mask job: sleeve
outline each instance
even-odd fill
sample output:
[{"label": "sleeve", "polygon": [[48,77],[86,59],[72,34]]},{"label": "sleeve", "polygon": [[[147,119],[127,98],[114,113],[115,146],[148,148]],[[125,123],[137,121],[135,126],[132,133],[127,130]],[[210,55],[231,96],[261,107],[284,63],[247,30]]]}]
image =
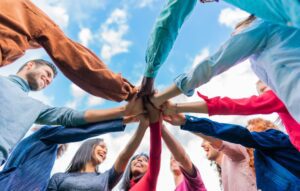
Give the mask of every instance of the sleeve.
[{"label": "sleeve", "polygon": [[156,184],[160,169],[161,157],[162,148],[161,133],[162,123],[160,122],[156,122],[158,123],[150,124],[150,144],[149,169],[149,173],[150,185],[156,185]]},{"label": "sleeve", "polygon": [[144,74],[147,77],[155,77],[158,71],[161,66],[165,61],[170,51],[171,50],[176,39],[179,31],[185,20],[194,8],[197,0],[169,0],[167,4],[164,7],[157,19],[150,37],[146,51],[146,70]]},{"label": "sleeve", "polygon": [[193,175],[189,175],[183,168],[180,168],[182,173],[184,177],[184,183],[186,184],[187,190],[204,191],[206,191],[206,188],[200,174],[199,170],[193,165],[194,173]]},{"label": "sleeve", "polygon": [[59,184],[59,178],[58,174],[54,174],[51,178],[49,182],[47,187],[47,191],[56,191],[60,188],[58,188]]},{"label": "sleeve", "polygon": [[135,191],[143,190],[146,188],[150,190],[156,190],[156,186],[159,173],[160,169],[161,153],[162,148],[161,137],[161,122],[157,122],[157,123],[150,124],[150,152],[148,169],[146,173],[142,178],[142,179],[131,189]]},{"label": "sleeve", "polygon": [[120,180],[123,174],[124,173],[119,173],[115,171],[114,166],[108,171],[109,176],[108,174],[108,184],[109,190],[113,189],[118,183]]},{"label": "sleeve", "polygon": [[233,161],[241,161],[247,158],[247,151],[245,147],[238,144],[231,143],[224,141],[223,140],[221,148],[219,148],[219,151],[221,151],[228,157]]},{"label": "sleeve", "polygon": [[216,53],[200,62],[197,66],[190,70],[190,72],[179,75],[175,80],[176,85],[181,91],[183,93],[188,96],[192,96],[194,92],[194,89],[206,83],[212,78],[217,75],[227,70],[233,66],[243,61],[249,57],[253,54],[259,52],[264,47],[266,39],[266,35],[268,26],[265,22],[258,20],[260,21],[254,21],[251,26],[247,28],[243,31],[232,36],[228,41],[224,43]]},{"label": "sleeve", "polygon": [[42,135],[44,136],[41,136],[41,140],[45,142],[51,143],[62,144],[66,143],[73,142],[81,141],[88,138],[111,132],[115,132],[122,131],[125,129],[125,125],[123,123],[123,119],[114,119],[116,120],[111,120],[97,123],[74,127],[62,127],[64,126],[55,127],[47,129],[47,132]]},{"label": "sleeve", "polygon": [[207,103],[208,111],[209,115],[241,115],[264,114],[269,114],[275,112],[286,112],[286,109],[284,105],[274,93],[270,90],[258,96],[252,96],[248,98],[232,99],[228,97],[219,97],[209,98],[203,95],[198,92],[198,95]]},{"label": "sleeve", "polygon": [[264,150],[270,150],[283,149],[292,147],[288,136],[281,132],[277,130],[272,129],[262,132],[250,132],[247,128],[234,124],[220,123],[204,118],[198,118],[190,116],[186,116],[186,123],[180,127],[181,129],[198,133],[202,133],[208,136],[210,136],[226,141],[233,143],[240,144],[246,147]]},{"label": "sleeve", "polygon": [[41,112],[37,118],[35,122],[39,124],[55,125],[74,126],[82,125],[87,124],[87,123],[84,118],[84,112],[77,111],[73,109],[65,107],[52,107],[45,105],[44,104],[44,108]]}]

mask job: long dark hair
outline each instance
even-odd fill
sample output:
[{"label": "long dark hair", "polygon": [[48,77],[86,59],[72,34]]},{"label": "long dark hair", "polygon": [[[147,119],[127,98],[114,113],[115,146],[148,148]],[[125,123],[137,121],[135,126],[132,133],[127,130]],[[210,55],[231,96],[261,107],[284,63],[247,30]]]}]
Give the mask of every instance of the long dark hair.
[{"label": "long dark hair", "polygon": [[[128,191],[130,188],[130,180],[132,179],[131,166],[132,161],[136,159],[138,157],[143,156],[149,159],[149,156],[145,153],[141,153],[139,154],[138,154],[134,156],[130,159],[130,161],[127,165],[126,169],[123,175],[123,178],[120,188],[122,191]],[[142,176],[137,179],[141,179],[143,176],[144,175],[140,175]]]},{"label": "long dark hair", "polygon": [[88,162],[92,160],[92,156],[93,154],[94,148],[102,142],[104,142],[104,140],[100,138],[95,138],[97,139],[91,139],[84,142],[77,151],[72,160],[67,170],[65,171],[68,173],[79,172],[83,170],[84,170],[85,166]]}]

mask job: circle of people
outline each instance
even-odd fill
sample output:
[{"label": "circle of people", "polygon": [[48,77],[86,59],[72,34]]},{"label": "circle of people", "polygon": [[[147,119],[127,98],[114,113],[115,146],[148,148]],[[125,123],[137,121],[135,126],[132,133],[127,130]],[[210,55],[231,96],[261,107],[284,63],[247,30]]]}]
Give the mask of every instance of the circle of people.
[{"label": "circle of people", "polygon": [[[161,122],[164,121],[203,138],[202,146],[209,160],[215,161],[218,167],[224,191],[252,191],[256,190],[269,191],[300,191],[300,108],[297,104],[300,100],[300,0],[281,1],[251,0],[223,0],[229,3],[252,14],[237,25],[229,39],[213,54],[209,56],[188,72],[178,76],[170,87],[160,92],[154,92],[154,81],[160,68],[168,56],[183,24],[196,5],[197,0],[167,0],[154,25],[146,52],[146,68],[140,88],[134,86],[120,75],[110,71],[104,63],[88,49],[68,38],[50,18],[29,0],[0,0],[0,67],[11,64],[30,48],[44,48],[54,63],[41,59],[31,60],[25,63],[16,74],[0,78],[1,93],[0,98],[0,124],[1,128],[0,143],[0,161],[3,166],[0,176],[0,190],[10,191],[23,190],[76,190],[107,191],[112,189],[120,182],[120,190],[131,191],[155,191],[160,168],[162,139],[172,154],[170,161],[177,191],[202,191],[206,189],[199,172],[180,143]],[[214,77],[250,57],[253,70],[260,79],[256,84],[259,95],[246,98],[234,99],[227,97],[207,97],[198,91],[199,101],[191,103],[171,103],[170,99],[181,94],[192,97],[195,88],[207,83]],[[126,100],[127,104],[112,109],[78,111],[65,107],[52,107],[28,96],[28,92],[42,90],[50,84],[57,74],[56,66],[70,80],[86,91],[96,96],[118,102]],[[98,172],[98,166],[105,162],[108,149],[103,139],[98,138],[88,139],[106,133],[124,131],[126,124],[139,121],[138,127],[116,159],[112,167],[103,173]],[[249,120],[246,127],[235,124],[220,123],[212,120],[183,114],[184,113],[205,113],[209,115],[239,115],[268,114],[277,113],[287,133],[282,132],[272,122],[259,118]],[[64,152],[66,143],[81,141],[87,139],[77,151],[65,173],[50,174],[55,161]],[[150,132],[150,154],[135,154],[149,125]],[[23,139],[24,135],[34,123],[47,125],[38,129],[31,135]],[[218,0],[200,0],[201,4]]]}]

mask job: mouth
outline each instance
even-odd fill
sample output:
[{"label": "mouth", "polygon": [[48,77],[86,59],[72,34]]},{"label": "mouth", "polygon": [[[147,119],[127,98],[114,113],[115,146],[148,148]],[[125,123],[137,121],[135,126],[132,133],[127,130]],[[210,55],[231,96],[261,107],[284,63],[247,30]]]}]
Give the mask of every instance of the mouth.
[{"label": "mouth", "polygon": [[133,166],[140,168],[143,166],[142,164],[138,162],[139,163],[137,163]]}]

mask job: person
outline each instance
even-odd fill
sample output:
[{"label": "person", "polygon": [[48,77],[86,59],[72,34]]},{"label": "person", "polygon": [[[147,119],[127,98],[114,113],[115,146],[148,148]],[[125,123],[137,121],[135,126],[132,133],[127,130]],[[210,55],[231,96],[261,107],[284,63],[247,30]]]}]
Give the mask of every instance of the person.
[{"label": "person", "polygon": [[55,159],[63,155],[63,153],[66,148],[66,143],[81,141],[88,138],[110,132],[117,132],[125,130],[125,123],[131,122],[131,118],[127,117],[97,123],[74,127],[54,126],[44,126],[35,131],[35,132],[18,143],[13,150],[4,166],[3,170],[0,173],[0,187],[4,190],[46,190]]},{"label": "person", "polygon": [[[233,143],[242,145],[246,147],[254,149],[254,162],[256,177],[257,189],[266,190],[282,191],[284,190],[295,191],[300,189],[300,153],[291,143],[288,136],[279,130],[271,128],[265,131],[255,132],[250,132],[248,129],[236,124],[220,123],[204,118],[199,118],[192,116],[186,116],[178,114],[164,118],[173,125],[180,125],[182,130],[190,131],[195,133],[199,133]],[[249,130],[254,127],[248,126]]]},{"label": "person", "polygon": [[168,148],[171,151],[172,155],[170,159],[170,167],[174,178],[175,186],[176,186],[175,191],[206,191],[206,189],[201,177],[200,173],[196,166],[194,165],[186,152],[179,142],[173,137],[165,126],[162,126],[162,137]]},{"label": "person", "polygon": [[[111,168],[102,173],[98,173],[98,167],[105,161],[107,153],[107,147],[103,139],[98,138],[85,141],[80,147],[77,151],[65,173],[57,173],[53,175],[49,182],[47,189],[48,191],[61,190],[76,190],[107,191],[112,189],[119,181],[122,175],[129,160],[141,142],[142,139],[148,126],[148,121],[144,118],[142,118],[138,128],[123,150],[119,154]],[[110,131],[121,131],[125,129],[119,127],[117,128],[112,126]],[[94,131],[91,135],[95,136],[96,135]],[[105,130],[108,131],[109,129]]]},{"label": "person", "polygon": [[[250,58],[251,66],[253,70],[260,79],[269,86],[286,106],[290,113],[297,122],[300,122],[300,111],[296,103],[300,103],[300,97],[298,93],[300,90],[300,84],[299,80],[300,72],[298,65],[300,58],[298,54],[300,47],[297,43],[300,39],[300,30],[290,27],[285,27],[259,19],[252,15],[245,20],[238,24],[232,35],[219,49],[219,50],[202,61],[188,72],[180,75],[175,79],[175,83],[164,91],[155,95],[151,101],[157,107],[165,101],[181,93],[190,96],[194,94],[194,89],[206,83],[211,79],[244,60]],[[139,95],[152,95],[153,83],[155,76],[171,49],[176,39],[179,30],[186,18],[193,9],[196,1],[173,0],[169,0],[157,20],[149,41],[146,53],[146,69],[140,90]]]},{"label": "person", "polygon": [[209,98],[198,92],[199,97],[201,97],[204,101],[188,103],[178,103],[174,104],[170,102],[163,105],[164,114],[170,115],[178,113],[190,112],[203,113],[207,113],[211,116],[216,115],[240,115],[263,114],[270,114],[274,112],[278,113],[278,114],[288,133],[292,144],[300,151],[300,124],[294,120],[283,103],[270,88],[266,86],[260,79],[257,83],[257,89],[260,95],[258,96],[252,96],[248,98],[244,98],[234,99],[227,97],[217,97]]},{"label": "person", "polygon": [[[298,11],[300,7],[300,5],[299,1],[295,0],[283,1],[256,1],[256,3],[253,3],[253,1],[243,0],[244,1],[234,0],[224,0],[224,1],[241,9],[257,16],[268,21],[288,27],[294,27],[299,29],[300,27],[300,18],[298,14]],[[201,0],[199,1],[204,3],[206,2],[217,1],[219,0]]]},{"label": "person", "polygon": [[68,38],[54,22],[41,10],[37,7],[29,0],[16,0],[12,1],[8,0],[2,0],[0,3],[1,14],[0,15],[0,34],[1,38],[0,43],[1,48],[0,53],[0,67],[13,63],[17,59],[24,55],[26,49],[43,47],[53,61],[65,75],[68,78],[84,90],[96,96],[115,101],[130,100],[136,92],[136,88],[120,75],[114,73],[91,51],[80,44],[75,42]]},{"label": "person", "polygon": [[161,141],[161,136],[162,120],[161,116],[160,111],[155,109],[152,105],[145,101],[145,107],[147,108],[150,125],[150,155],[143,153],[138,154],[133,157],[130,161],[127,166],[123,177],[123,181],[121,183],[120,189],[126,191],[155,191],[160,168],[161,152],[162,148]]},{"label": "person", "polygon": [[52,81],[56,73],[57,73],[54,65],[47,61],[38,59],[30,61],[20,68],[16,75],[11,75],[7,77],[0,76],[0,86],[2,87],[0,91],[0,103],[1,107],[0,112],[0,128],[2,132],[0,136],[0,162],[4,162],[13,146],[20,140],[34,123],[52,125],[75,126],[107,120],[125,116],[138,114],[143,111],[141,100],[136,99],[132,99],[131,103],[126,105],[110,109],[100,110],[94,110],[78,111],[65,107],[55,107],[49,106],[35,99],[28,96],[28,92],[41,90],[47,87]]}]

